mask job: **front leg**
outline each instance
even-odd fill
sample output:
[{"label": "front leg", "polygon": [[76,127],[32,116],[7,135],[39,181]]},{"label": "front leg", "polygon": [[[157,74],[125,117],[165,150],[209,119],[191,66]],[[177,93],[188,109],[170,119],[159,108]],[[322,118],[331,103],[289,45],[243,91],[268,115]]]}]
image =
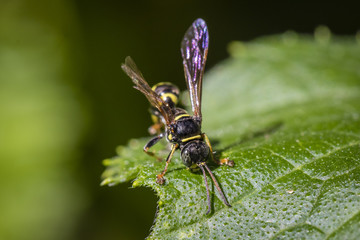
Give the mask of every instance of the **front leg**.
[{"label": "front leg", "polygon": [[210,150],[210,154],[212,161],[219,165],[226,165],[232,167],[234,166],[234,161],[232,160],[227,159],[229,158],[224,158],[219,160],[214,157],[213,150],[209,139],[205,133],[202,133],[202,136],[205,142],[208,146]]},{"label": "front leg", "polygon": [[163,184],[165,183],[165,179],[163,177],[165,174],[167,170],[168,166],[175,151],[175,150],[180,146],[176,143],[172,145],[172,147],[171,151],[168,156],[166,160],[166,164],[164,169],[161,174],[157,175],[157,180],[155,181],[159,184]]},{"label": "front leg", "polygon": [[157,156],[152,152],[147,151],[153,146],[161,139],[164,137],[164,134],[162,133],[160,134],[159,135],[154,137],[145,145],[143,149],[145,153],[146,153],[150,156],[154,157],[159,161],[161,162],[163,160],[159,157]]}]

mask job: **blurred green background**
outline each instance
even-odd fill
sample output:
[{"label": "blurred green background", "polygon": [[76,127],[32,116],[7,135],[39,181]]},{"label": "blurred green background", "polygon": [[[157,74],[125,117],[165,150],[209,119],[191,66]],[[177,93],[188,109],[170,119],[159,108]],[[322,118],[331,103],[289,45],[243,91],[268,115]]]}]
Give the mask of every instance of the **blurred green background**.
[{"label": "blurred green background", "polygon": [[131,82],[121,70],[120,65],[128,54],[132,56],[150,84],[162,81],[171,81],[177,84],[181,89],[185,88],[179,45],[185,31],[196,18],[201,17],[207,21],[210,34],[210,46],[207,69],[227,57],[226,46],[232,40],[248,41],[257,37],[292,30],[302,33],[312,33],[319,24],[327,25],[335,35],[355,35],[360,27],[358,8],[349,2],[304,5],[292,2],[263,3],[251,1],[182,1],[175,3],[168,1],[123,1],[107,0],[103,1],[67,0],[39,1],[21,0],[0,0],[0,239],[143,239],[148,235],[156,210],[156,195],[149,189],[129,189],[130,183],[111,188],[99,186],[101,173],[104,169],[100,160],[113,156],[117,145],[125,144],[130,138],[146,136],[150,120],[147,110],[148,106],[146,99],[133,89]]}]

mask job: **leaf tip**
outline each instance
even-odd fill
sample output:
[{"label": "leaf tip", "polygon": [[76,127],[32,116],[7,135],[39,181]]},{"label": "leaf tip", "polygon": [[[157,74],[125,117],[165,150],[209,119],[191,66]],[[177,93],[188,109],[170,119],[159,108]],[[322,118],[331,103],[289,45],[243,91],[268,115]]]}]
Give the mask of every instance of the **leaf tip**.
[{"label": "leaf tip", "polygon": [[112,161],[111,159],[104,159],[102,162],[103,166],[110,166]]},{"label": "leaf tip", "polygon": [[106,178],[100,183],[100,186],[110,185],[108,186],[114,185],[113,180],[112,182],[111,178]]},{"label": "leaf tip", "polygon": [[141,186],[141,181],[137,179],[134,181],[133,180],[132,187],[136,188],[134,187],[137,187]]},{"label": "leaf tip", "polygon": [[330,29],[327,26],[321,25],[315,29],[314,36],[315,39],[318,43],[325,44],[329,42],[330,42],[331,38],[331,33]]}]

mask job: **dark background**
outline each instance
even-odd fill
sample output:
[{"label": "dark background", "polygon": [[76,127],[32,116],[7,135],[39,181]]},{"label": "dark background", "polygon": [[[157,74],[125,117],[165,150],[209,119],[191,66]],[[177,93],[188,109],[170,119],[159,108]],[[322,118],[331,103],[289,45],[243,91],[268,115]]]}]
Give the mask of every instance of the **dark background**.
[{"label": "dark background", "polygon": [[145,98],[133,89],[131,82],[119,67],[127,55],[131,55],[151,85],[161,81],[170,81],[185,89],[180,49],[180,42],[186,30],[195,19],[201,17],[207,22],[210,36],[210,45],[207,66],[207,70],[227,57],[227,44],[233,40],[250,41],[262,36],[282,33],[289,30],[312,35],[316,26],[323,25],[329,27],[332,33],[338,35],[355,35],[360,28],[359,8],[351,2],[314,2],[310,4],[296,3],[292,1],[282,2],[230,1],[226,0],[196,1],[185,0],[174,3],[170,1],[122,1],[108,0],[102,1],[77,0],[73,1],[58,1],[53,5],[45,1],[36,6],[28,1],[18,1],[20,8],[29,7],[32,16],[44,22],[49,21],[53,28],[60,29],[70,49],[67,54],[67,59],[71,59],[72,67],[65,73],[72,76],[67,84],[74,87],[76,94],[80,95],[78,103],[85,112],[84,123],[77,123],[85,126],[82,135],[75,144],[78,155],[74,159],[76,166],[72,168],[68,177],[79,184],[86,197],[86,205],[75,215],[64,216],[62,220],[76,219],[67,230],[71,239],[143,239],[148,235],[154,218],[157,198],[152,190],[142,188],[130,189],[131,183],[122,184],[113,188],[99,186],[104,168],[101,164],[101,160],[115,155],[116,146],[126,144],[129,139],[147,136],[147,128],[150,124],[150,118],[147,110],[148,104]]}]

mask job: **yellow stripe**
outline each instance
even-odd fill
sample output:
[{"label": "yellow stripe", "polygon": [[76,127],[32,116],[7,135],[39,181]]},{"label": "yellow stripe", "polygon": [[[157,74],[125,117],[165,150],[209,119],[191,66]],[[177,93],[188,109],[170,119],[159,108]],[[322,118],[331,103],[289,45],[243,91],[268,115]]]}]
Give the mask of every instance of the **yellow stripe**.
[{"label": "yellow stripe", "polygon": [[183,142],[185,142],[196,139],[200,139],[203,137],[200,135],[196,135],[198,136],[194,136],[180,140]]},{"label": "yellow stripe", "polygon": [[183,117],[188,117],[191,115],[187,114],[182,114],[176,117],[175,118],[174,120],[176,120],[174,121],[178,120]]},{"label": "yellow stripe", "polygon": [[160,82],[156,84],[152,87],[153,92],[154,91],[155,91],[156,88],[161,85],[174,85],[172,83],[168,82]]},{"label": "yellow stripe", "polygon": [[178,101],[178,100],[177,96],[172,93],[163,93],[162,92],[161,97],[165,102],[166,98],[170,98],[175,105],[177,105]]}]

